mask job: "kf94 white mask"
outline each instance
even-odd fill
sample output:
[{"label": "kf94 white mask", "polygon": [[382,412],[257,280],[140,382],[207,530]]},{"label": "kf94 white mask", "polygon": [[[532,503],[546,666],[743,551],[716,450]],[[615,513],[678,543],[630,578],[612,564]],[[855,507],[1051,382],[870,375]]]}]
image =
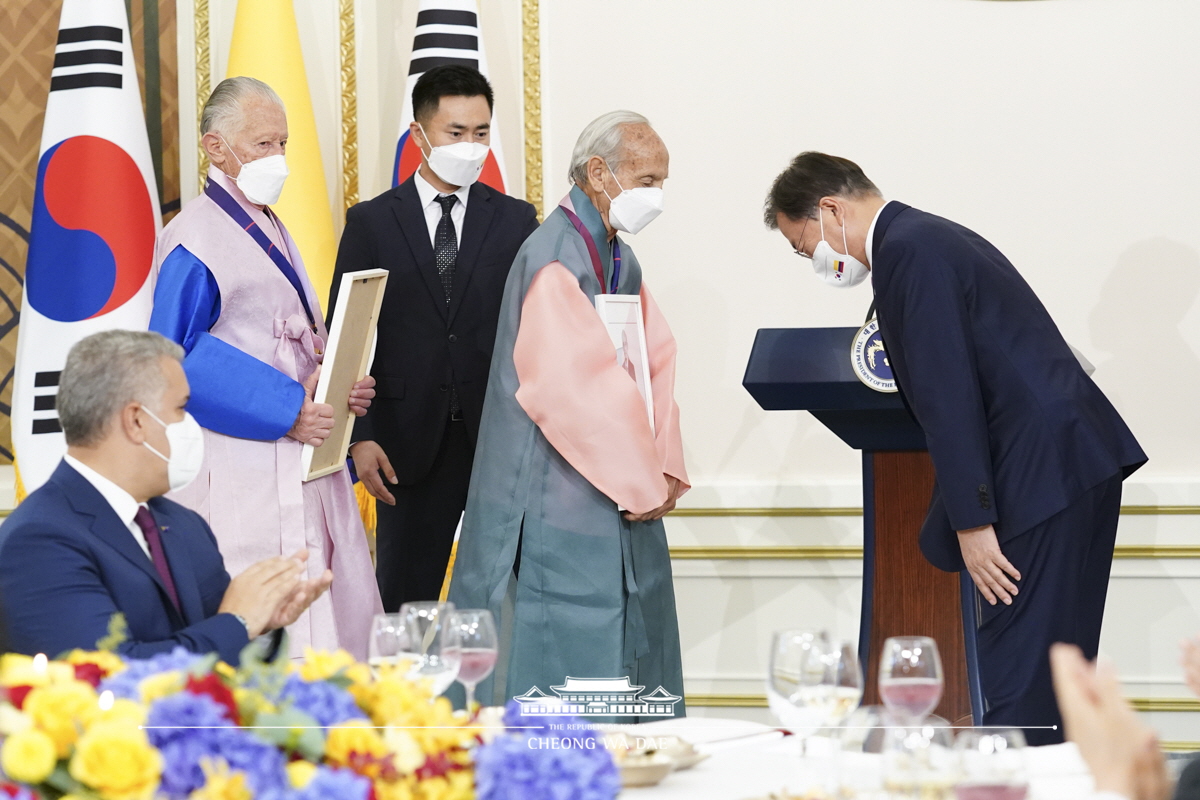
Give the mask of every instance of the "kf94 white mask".
[{"label": "kf94 white mask", "polygon": [[610,205],[608,214],[609,222],[614,229],[631,234],[636,234],[657,217],[664,210],[664,194],[662,188],[650,187],[642,187],[626,190],[621,185],[612,170],[608,167],[621,192],[616,198],[609,197]]},{"label": "kf94 white mask", "polygon": [[[476,182],[481,174],[490,149],[488,145],[477,142],[464,142],[446,145],[431,148],[426,160],[430,168],[440,179],[453,186],[461,187],[471,185]],[[430,142],[419,122],[418,126],[427,142]]]},{"label": "kf94 white mask", "polygon": [[[867,266],[852,256],[835,252],[825,239],[823,228],[823,210],[818,209],[821,228],[821,240],[813,250],[812,261],[814,270],[827,284],[840,288],[853,287],[866,279],[870,271]],[[848,245],[843,224],[843,247],[848,254]]]},{"label": "kf94 white mask", "polygon": [[143,409],[153,419],[164,427],[170,451],[169,456],[164,455],[147,442],[143,442],[144,446],[168,464],[168,480],[171,490],[179,490],[190,484],[198,475],[202,467],[204,455],[204,443],[203,430],[190,413],[186,412],[182,421],[166,424],[147,408],[143,405]]},{"label": "kf94 white mask", "polygon": [[246,163],[241,162],[226,141],[226,146],[242,168],[235,179],[239,188],[249,201],[257,205],[269,206],[278,202],[285,181],[289,173],[284,155],[280,154],[269,156]]}]

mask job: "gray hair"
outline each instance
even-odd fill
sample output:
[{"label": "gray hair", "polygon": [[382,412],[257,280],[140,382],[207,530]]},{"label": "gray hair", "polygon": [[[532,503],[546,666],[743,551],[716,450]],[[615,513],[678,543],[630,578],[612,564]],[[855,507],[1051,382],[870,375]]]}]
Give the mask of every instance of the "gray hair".
[{"label": "gray hair", "polygon": [[608,112],[594,120],[585,127],[577,140],[571,157],[568,174],[569,181],[580,186],[585,185],[587,178],[587,163],[594,155],[602,158],[615,173],[619,165],[623,152],[624,127],[630,125],[643,125],[650,126],[649,120],[641,114],[626,110]]},{"label": "gray hair", "polygon": [[77,342],[70,350],[62,373],[56,402],[59,418],[68,445],[91,446],[105,436],[114,416],[129,402],[157,404],[166,388],[166,380],[159,361],[164,356],[182,362],[184,349],[158,333],[145,331],[110,330],[91,335]]},{"label": "gray hair", "polygon": [[225,79],[218,84],[206,102],[201,112],[200,131],[201,136],[211,131],[232,135],[241,131],[243,114],[242,107],[246,100],[253,97],[271,102],[283,109],[283,102],[277,93],[266,83],[252,77],[240,76]]}]

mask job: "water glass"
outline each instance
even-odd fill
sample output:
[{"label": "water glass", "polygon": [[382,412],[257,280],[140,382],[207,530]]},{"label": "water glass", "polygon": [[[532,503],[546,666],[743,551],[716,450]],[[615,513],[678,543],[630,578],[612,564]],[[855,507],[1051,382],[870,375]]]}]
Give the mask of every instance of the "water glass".
[{"label": "water glass", "polygon": [[414,662],[408,677],[414,680],[429,679],[432,692],[436,697],[446,691],[456,680],[461,664],[461,648],[459,630],[450,622],[455,610],[453,604],[428,601],[407,603],[402,606],[400,611]]},{"label": "water glass", "polygon": [[399,666],[411,652],[410,645],[403,618],[400,614],[377,614],[373,617],[368,652],[368,663],[377,676],[384,666],[392,667]]},{"label": "water glass", "polygon": [[828,701],[821,693],[821,686],[826,679],[827,666],[824,660],[829,650],[828,635],[823,631],[800,629],[776,631],[772,638],[767,685],[768,705],[782,725],[801,737],[815,733],[824,723],[826,711],[818,706]]},{"label": "water glass", "polygon": [[498,654],[498,640],[493,614],[488,609],[463,609],[453,615],[451,625],[457,629],[459,635],[461,651],[461,663],[457,679],[466,689],[466,707],[469,712],[475,707],[475,689],[478,683],[491,674],[497,662]]},{"label": "water glass", "polygon": [[936,643],[929,637],[905,637],[890,637],[883,644],[879,669],[879,691],[882,701],[898,720],[907,725],[918,724],[937,707],[943,692],[944,680],[941,662]]},{"label": "water glass", "polygon": [[1028,792],[1028,780],[1025,762],[1025,740],[1021,731],[1016,729],[967,729],[960,733],[954,745],[960,760],[960,778],[955,788],[957,800],[1025,800]]}]

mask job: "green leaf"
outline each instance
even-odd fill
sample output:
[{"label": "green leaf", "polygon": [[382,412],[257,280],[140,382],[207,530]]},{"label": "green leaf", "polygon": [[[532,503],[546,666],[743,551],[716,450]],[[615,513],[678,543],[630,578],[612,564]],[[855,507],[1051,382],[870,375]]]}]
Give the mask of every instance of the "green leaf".
[{"label": "green leaf", "polygon": [[256,727],[253,732],[260,738],[290,753],[296,753],[309,761],[319,761],[324,752],[325,742],[324,731],[312,717],[294,708],[287,708],[281,711],[260,713],[255,720]]}]

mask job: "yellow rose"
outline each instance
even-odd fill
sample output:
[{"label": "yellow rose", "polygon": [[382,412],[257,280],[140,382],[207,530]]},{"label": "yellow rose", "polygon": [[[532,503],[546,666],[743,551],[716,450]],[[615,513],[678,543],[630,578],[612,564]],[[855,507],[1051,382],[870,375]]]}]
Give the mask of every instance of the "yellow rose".
[{"label": "yellow rose", "polygon": [[32,727],[32,722],[28,716],[8,703],[0,703],[0,736],[9,736]]},{"label": "yellow rose", "polygon": [[114,700],[110,708],[101,710],[90,724],[111,723],[123,723],[137,727],[145,724],[147,713],[146,707],[134,701],[122,697]]},{"label": "yellow rose", "polygon": [[111,651],[87,651],[76,649],[70,652],[63,660],[67,663],[73,665],[88,663],[96,664],[110,676],[117,674],[125,670],[126,666],[121,657]]},{"label": "yellow rose", "polygon": [[144,731],[127,723],[109,722],[91,726],[79,740],[68,767],[71,776],[99,793],[108,800],[150,800],[158,788],[163,765],[161,754],[150,745]]},{"label": "yellow rose", "polygon": [[426,762],[426,756],[419,744],[408,730],[388,725],[383,734],[383,739],[389,751],[393,757],[393,764],[401,774],[411,774]]},{"label": "yellow rose", "polygon": [[224,760],[213,761],[205,758],[202,763],[202,768],[206,776],[206,784],[191,793],[189,800],[252,800],[253,794],[246,784],[245,774],[240,771],[231,771]]},{"label": "yellow rose", "polygon": [[414,800],[469,800],[474,797],[473,782],[473,774],[469,771],[457,771],[448,773],[443,777],[437,777],[419,782],[414,793]]},{"label": "yellow rose", "polygon": [[394,781],[375,780],[374,785],[376,800],[415,800],[412,785],[415,779],[406,778]]},{"label": "yellow rose", "polygon": [[288,763],[286,769],[290,784],[294,789],[302,789],[306,787],[314,776],[317,770],[317,766],[311,762],[301,760]]},{"label": "yellow rose", "polygon": [[142,702],[147,705],[158,699],[177,693],[185,687],[185,676],[179,671],[169,671],[148,676],[139,682],[138,686]]},{"label": "yellow rose", "polygon": [[32,728],[8,737],[0,751],[0,766],[8,777],[19,782],[30,784],[39,784],[51,774],[58,760],[55,742],[43,731]]},{"label": "yellow rose", "polygon": [[27,697],[23,709],[36,726],[49,735],[55,744],[58,757],[65,758],[78,737],[81,729],[87,726],[99,712],[98,697],[91,685],[80,681],[34,688]]},{"label": "yellow rose", "polygon": [[35,657],[12,653],[0,655],[0,686],[26,686],[40,687],[58,683],[74,681],[74,670],[72,666],[59,662],[49,662],[43,654]]},{"label": "yellow rose", "polygon": [[304,663],[299,666],[298,672],[303,679],[309,682],[328,679],[342,671],[354,684],[365,684],[370,682],[371,678],[370,668],[366,665],[358,662],[345,650],[332,651],[317,651],[306,647]]},{"label": "yellow rose", "polygon": [[[326,759],[332,766],[350,767],[351,753],[378,759],[387,755],[387,748],[377,732],[364,720],[350,720],[339,725],[329,727],[325,751]],[[378,769],[369,769],[365,772],[370,777],[376,777]]]}]

